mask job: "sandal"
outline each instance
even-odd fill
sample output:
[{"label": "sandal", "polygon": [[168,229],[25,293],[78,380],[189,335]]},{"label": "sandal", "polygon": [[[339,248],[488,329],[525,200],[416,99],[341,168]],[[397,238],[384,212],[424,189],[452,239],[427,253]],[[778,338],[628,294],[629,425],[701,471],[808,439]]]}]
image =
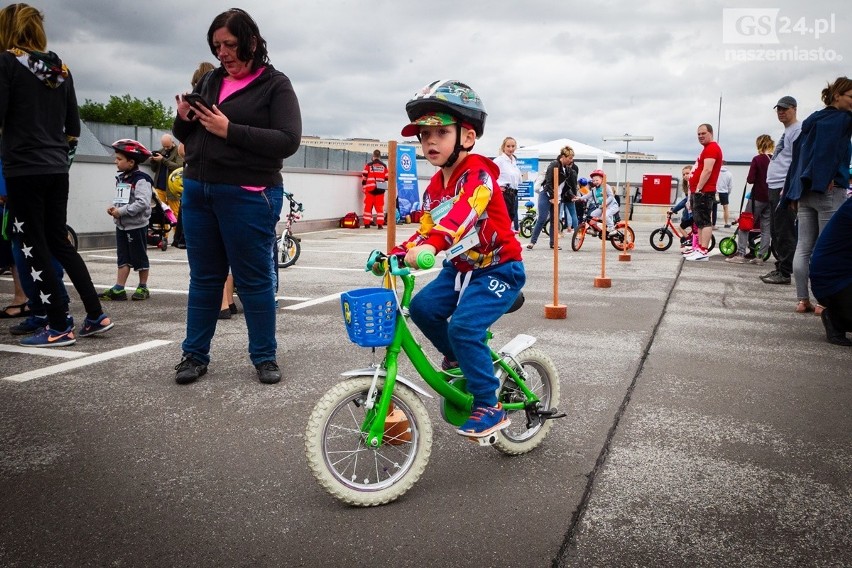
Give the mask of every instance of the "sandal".
[{"label": "sandal", "polygon": [[796,313],[806,313],[813,312],[814,308],[808,299],[799,300],[795,309]]},{"label": "sandal", "polygon": [[[0,312],[0,319],[7,319],[23,317],[27,317],[32,314],[26,302],[20,304],[14,305],[9,305],[4,308]],[[8,310],[18,310],[18,313],[14,314],[10,314]]]}]

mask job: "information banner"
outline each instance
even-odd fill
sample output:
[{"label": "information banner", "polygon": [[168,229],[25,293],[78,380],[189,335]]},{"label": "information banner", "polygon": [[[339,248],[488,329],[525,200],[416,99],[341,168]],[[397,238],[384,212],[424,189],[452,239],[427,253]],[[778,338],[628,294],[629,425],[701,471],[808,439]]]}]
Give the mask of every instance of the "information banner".
[{"label": "information banner", "polygon": [[398,145],[397,148],[397,205],[400,216],[403,217],[420,208],[419,185],[418,187],[416,160],[416,151],[415,146],[409,145]]},{"label": "information banner", "polygon": [[522,181],[519,186],[518,195],[518,199],[529,199],[533,197],[534,193],[534,184],[538,175],[539,159],[537,154],[524,154],[524,152],[519,150],[516,154],[517,165],[522,174]]}]

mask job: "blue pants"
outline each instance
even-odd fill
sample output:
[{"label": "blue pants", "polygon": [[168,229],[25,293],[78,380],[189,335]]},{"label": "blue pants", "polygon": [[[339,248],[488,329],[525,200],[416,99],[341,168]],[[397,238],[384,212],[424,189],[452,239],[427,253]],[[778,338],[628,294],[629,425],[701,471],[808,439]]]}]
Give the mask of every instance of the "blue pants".
[{"label": "blue pants", "polygon": [[[467,380],[467,387],[477,404],[496,405],[499,380],[495,377],[489,347],[485,342],[487,329],[512,306],[526,280],[522,261],[513,261],[490,267],[474,270],[459,302],[459,293],[456,289],[457,271],[449,261],[444,261],[443,267],[437,278],[419,291],[412,300],[410,307],[410,317],[426,337],[449,360],[458,361],[460,368]],[[466,275],[461,273],[461,281]]]},{"label": "blue pants", "polygon": [[579,222],[574,202],[560,202],[560,215],[564,222],[565,226],[575,230],[578,226]]},{"label": "blue pants", "polygon": [[550,200],[545,191],[541,191],[538,196],[537,205],[537,212],[538,216],[531,235],[531,244],[537,243],[538,238],[546,223],[550,222],[550,246],[553,246],[554,233],[553,229],[552,214],[553,205]]},{"label": "blue pants", "polygon": [[262,191],[248,191],[237,185],[203,183],[185,178],[181,212],[190,271],[186,337],[182,345],[184,355],[191,355],[204,364],[209,363],[209,350],[218,319],[224,284],[230,267],[244,310],[248,334],[248,350],[253,365],[276,359],[274,265],[275,229],[282,209],[283,186],[269,187]]}]

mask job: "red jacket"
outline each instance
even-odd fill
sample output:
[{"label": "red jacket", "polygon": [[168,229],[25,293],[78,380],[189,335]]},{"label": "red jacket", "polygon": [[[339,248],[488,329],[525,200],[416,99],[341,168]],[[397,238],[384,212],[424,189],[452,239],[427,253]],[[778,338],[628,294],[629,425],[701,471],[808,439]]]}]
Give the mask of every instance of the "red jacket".
[{"label": "red jacket", "polygon": [[[409,239],[393,249],[390,254],[402,254],[409,249],[424,244],[432,245],[438,252],[448,249],[472,233],[478,233],[479,244],[452,259],[455,269],[464,272],[510,261],[521,260],[521,245],[514,234],[502,191],[495,181],[499,175],[499,168],[493,161],[480,155],[469,154],[457,166],[446,186],[443,185],[443,175],[440,170],[434,175],[424,193],[423,204],[423,213],[418,231]],[[436,221],[432,215],[444,202],[453,202],[448,210]]]},{"label": "red jacket", "polygon": [[376,181],[382,181],[387,182],[388,178],[388,168],[380,159],[375,159],[371,162],[366,164],[362,172],[362,189],[364,193],[368,193],[376,189]]}]

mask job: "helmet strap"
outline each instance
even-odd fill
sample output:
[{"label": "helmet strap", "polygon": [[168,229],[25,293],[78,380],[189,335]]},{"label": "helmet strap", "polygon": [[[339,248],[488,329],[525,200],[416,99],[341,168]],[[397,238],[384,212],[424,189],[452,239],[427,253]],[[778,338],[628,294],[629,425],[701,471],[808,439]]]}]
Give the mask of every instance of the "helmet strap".
[{"label": "helmet strap", "polygon": [[456,139],[455,146],[453,151],[441,168],[448,168],[453,166],[458,159],[461,151],[469,151],[473,149],[472,145],[469,149],[461,145],[461,131],[462,127],[460,123],[456,122]]}]

